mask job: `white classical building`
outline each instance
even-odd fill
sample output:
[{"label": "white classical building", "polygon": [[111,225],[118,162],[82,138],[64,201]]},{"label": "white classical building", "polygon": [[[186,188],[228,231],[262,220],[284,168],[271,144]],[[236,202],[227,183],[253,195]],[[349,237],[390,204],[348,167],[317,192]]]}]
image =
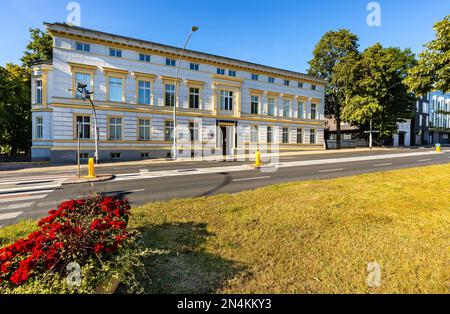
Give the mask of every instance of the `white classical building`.
[{"label": "white classical building", "polygon": [[177,129],[189,130],[185,138],[197,156],[203,154],[204,143],[213,142],[214,149],[225,155],[232,155],[238,152],[240,144],[276,144],[280,151],[324,148],[324,81],[305,74],[189,50],[185,51],[180,66],[179,78],[176,83],[176,70],[181,49],[160,44],[57,23],[46,24],[46,28],[53,37],[53,61],[36,64],[32,70],[32,118],[33,124],[32,153],[33,159],[48,159],[55,162],[74,162],[77,158],[78,138],[81,142],[81,158],[94,157],[94,117],[90,102],[82,100],[76,88],[78,82],[85,83],[88,89],[94,92],[93,99],[97,113],[99,129],[99,160],[129,160],[146,158],[167,157],[171,154],[173,135],[173,106],[177,106]]}]

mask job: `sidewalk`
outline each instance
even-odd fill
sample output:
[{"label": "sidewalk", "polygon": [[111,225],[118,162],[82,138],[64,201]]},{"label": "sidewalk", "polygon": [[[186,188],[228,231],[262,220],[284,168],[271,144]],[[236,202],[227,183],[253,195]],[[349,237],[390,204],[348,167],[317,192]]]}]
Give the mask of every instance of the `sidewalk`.
[{"label": "sidewalk", "polygon": [[[154,164],[172,163],[191,162],[199,162],[206,161],[223,160],[224,158],[219,158],[215,155],[210,157],[204,157],[200,159],[186,158],[180,158],[176,160],[173,160],[169,158],[151,159],[133,161],[115,162],[103,163],[96,165],[96,169],[111,167],[129,166],[131,165],[142,166]],[[329,150],[294,151],[292,152],[281,152],[277,153],[261,154],[261,158],[275,156],[277,155],[281,157],[286,156],[295,156],[318,155],[336,154],[345,153],[366,152],[371,151],[375,152],[379,151],[402,150],[402,148],[373,148],[372,150],[368,148],[359,148],[355,149]],[[54,172],[59,171],[63,172],[66,171],[74,171],[77,165],[59,165],[51,166],[50,164],[43,166],[39,165],[15,170],[2,170],[2,166],[6,165],[4,162],[0,167],[0,173],[9,174],[15,173],[18,174],[25,174],[29,173],[50,171]],[[250,161],[254,161],[254,156],[242,155],[228,156],[225,158],[231,160],[236,159],[244,159]],[[82,166],[83,169],[87,167],[87,164]],[[403,149],[406,151],[411,151],[411,149]]]}]

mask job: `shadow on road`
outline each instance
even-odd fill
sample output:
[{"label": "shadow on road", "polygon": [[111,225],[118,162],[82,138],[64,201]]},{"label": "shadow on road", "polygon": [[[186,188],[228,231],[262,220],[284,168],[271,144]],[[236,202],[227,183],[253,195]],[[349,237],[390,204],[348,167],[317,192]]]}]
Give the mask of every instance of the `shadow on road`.
[{"label": "shadow on road", "polygon": [[[143,245],[152,250],[152,254],[143,259],[147,274],[150,278],[141,283],[145,293],[177,293],[184,294],[213,293],[227,281],[246,269],[243,266],[205,251],[203,246],[207,239],[214,236],[206,230],[206,224],[191,222],[167,223],[159,225],[150,225],[142,229],[143,239]],[[126,293],[126,286],[121,286],[116,293]]]},{"label": "shadow on road", "polygon": [[196,196],[196,197],[200,197],[209,196],[213,194],[217,191],[224,187],[232,182],[232,177],[227,173],[218,173],[223,176],[224,176],[224,180],[218,185],[207,191],[201,194]]}]

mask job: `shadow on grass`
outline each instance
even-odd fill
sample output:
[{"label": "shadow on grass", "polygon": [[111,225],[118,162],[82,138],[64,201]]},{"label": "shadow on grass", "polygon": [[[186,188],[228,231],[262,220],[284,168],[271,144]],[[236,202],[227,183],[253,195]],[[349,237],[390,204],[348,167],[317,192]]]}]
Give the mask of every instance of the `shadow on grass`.
[{"label": "shadow on grass", "polygon": [[[210,236],[215,236],[206,230],[206,224],[188,223],[167,223],[159,225],[152,225],[142,229],[143,239],[143,245],[155,252],[143,260],[150,279],[142,283],[145,289],[145,293],[178,293],[182,294],[213,293],[230,279],[243,272],[245,268],[241,265],[205,251],[202,246]],[[119,289],[118,293],[123,293],[125,289]]]}]

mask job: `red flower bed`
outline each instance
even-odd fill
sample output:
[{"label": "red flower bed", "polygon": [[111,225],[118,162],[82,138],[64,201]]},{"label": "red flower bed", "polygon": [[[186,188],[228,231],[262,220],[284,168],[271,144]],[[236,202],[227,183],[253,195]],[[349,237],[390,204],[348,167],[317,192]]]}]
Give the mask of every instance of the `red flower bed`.
[{"label": "red flower bed", "polygon": [[40,229],[30,234],[26,239],[22,239],[7,247],[0,249],[0,285],[7,284],[20,285],[27,281],[31,276],[48,271],[63,271],[68,262],[76,262],[80,264],[90,257],[107,258],[108,255],[113,254],[128,236],[126,229],[130,207],[128,201],[112,197],[105,197],[96,196],[83,199],[68,201],[60,204],[58,209],[50,211],[49,216],[42,219],[37,223]]}]

